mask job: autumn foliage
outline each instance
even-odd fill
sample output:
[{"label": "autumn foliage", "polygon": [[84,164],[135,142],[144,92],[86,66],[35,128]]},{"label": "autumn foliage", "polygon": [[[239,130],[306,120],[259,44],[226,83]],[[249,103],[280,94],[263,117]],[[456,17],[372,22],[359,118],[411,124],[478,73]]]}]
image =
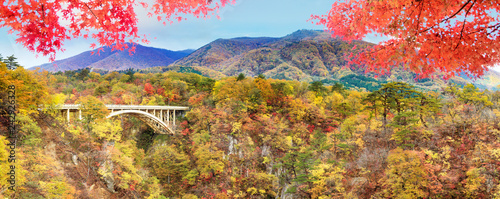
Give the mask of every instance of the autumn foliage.
[{"label": "autumn foliage", "polygon": [[313,16],[317,23],[323,25],[331,32],[333,36],[340,37],[346,40],[360,40],[371,34],[386,36],[388,40],[365,50],[358,55],[353,55],[352,62],[365,65],[369,71],[373,71],[384,74],[390,72],[391,68],[401,65],[423,77],[432,76],[439,72],[446,77],[456,75],[462,72],[472,76],[480,76],[492,66],[500,61],[499,35],[500,31],[500,6],[496,0],[462,0],[442,1],[438,0],[420,1],[397,0],[391,1],[385,1],[345,0],[334,3],[328,14],[323,16]]},{"label": "autumn foliage", "polygon": [[[19,108],[18,121],[20,133],[18,148],[19,161],[16,166],[20,174],[17,192],[3,191],[2,196],[13,198],[47,197],[83,198],[87,196],[108,198],[334,198],[500,198],[500,91],[481,90],[472,85],[449,85],[432,91],[402,82],[389,82],[370,92],[355,89],[347,90],[340,84],[326,85],[321,82],[304,82],[248,77],[230,77],[216,80],[191,73],[145,73],[125,71],[98,74],[94,72],[72,71],[53,73],[35,73],[22,69],[9,70],[0,62],[0,73],[8,78],[0,79],[0,90],[13,83],[28,95],[19,95]],[[190,110],[176,115],[176,133],[172,135],[160,135],[134,116],[123,115],[113,121],[104,117],[110,113],[103,105],[117,102],[125,104],[190,106]],[[82,106],[82,118],[74,117],[68,123],[58,110],[51,110],[51,106],[63,103],[76,103]],[[47,103],[48,109],[42,110],[28,105],[32,103]],[[6,132],[5,117],[0,115],[0,132]],[[0,163],[5,163],[8,155],[0,149]],[[4,141],[5,134],[0,134],[0,148],[8,147]],[[0,172],[0,179],[5,179],[7,172]],[[6,96],[0,91],[0,99],[5,100]],[[0,188],[5,189],[6,184],[2,181]],[[0,164],[0,171],[7,169]]]},{"label": "autumn foliage", "polygon": [[[166,1],[156,0],[150,5],[141,1],[129,0],[80,1],[65,0],[15,1],[8,0],[0,3],[0,28],[5,27],[9,28],[11,33],[16,33],[18,37],[16,41],[22,44],[29,50],[46,56],[50,54],[50,59],[54,61],[56,52],[62,49],[63,43],[68,39],[82,37],[95,39],[100,46],[112,46],[112,50],[122,50],[130,47],[129,51],[134,51],[134,47],[125,42],[136,42],[140,41],[147,42],[145,35],[139,35],[137,25],[138,20],[134,6],[140,4],[147,10],[149,17],[156,16],[159,21],[181,20],[187,15],[193,15],[197,17],[204,17],[216,11],[222,6],[226,5],[231,0],[223,0],[216,2],[201,0]],[[91,44],[92,48],[96,48],[96,44]]]}]

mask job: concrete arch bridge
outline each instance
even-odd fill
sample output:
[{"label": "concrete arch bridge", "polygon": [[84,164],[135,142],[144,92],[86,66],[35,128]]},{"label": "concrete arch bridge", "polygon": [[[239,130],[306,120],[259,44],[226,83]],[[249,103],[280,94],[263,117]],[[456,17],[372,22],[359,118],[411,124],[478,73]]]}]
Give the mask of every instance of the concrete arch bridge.
[{"label": "concrete arch bridge", "polygon": [[[177,106],[161,106],[139,105],[117,105],[109,104],[104,106],[112,112],[105,118],[109,118],[122,115],[128,115],[133,116],[145,123],[153,129],[156,133],[165,134],[174,134],[177,125],[176,118],[184,116],[186,111],[189,110],[189,107]],[[57,107],[62,113],[66,118],[69,123],[72,114],[75,118],[82,119],[82,113],[79,104],[64,104]]]}]

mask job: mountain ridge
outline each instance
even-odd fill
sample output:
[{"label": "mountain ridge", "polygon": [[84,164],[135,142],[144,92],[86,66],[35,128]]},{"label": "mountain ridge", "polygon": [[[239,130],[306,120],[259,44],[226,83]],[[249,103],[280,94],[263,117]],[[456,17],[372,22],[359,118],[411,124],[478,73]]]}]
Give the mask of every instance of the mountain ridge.
[{"label": "mountain ridge", "polygon": [[[55,61],[52,63],[48,63],[32,67],[30,69],[40,68],[51,72],[71,70],[76,70],[86,68],[91,68],[107,70],[124,70],[130,68],[139,69],[143,69],[156,66],[163,66],[168,65],[181,58],[184,57],[195,50],[189,49],[178,51],[173,51],[161,48],[149,47],[138,44],[135,44],[136,50],[131,56],[127,50],[122,51],[116,50],[112,51],[110,47],[102,47],[104,51],[100,51],[97,55],[97,50],[86,51],[72,57]],[[95,55],[91,55],[93,51]]]},{"label": "mountain ridge", "polygon": [[[332,84],[336,82],[340,82],[353,88],[363,88],[369,90],[378,89],[383,82],[394,81],[404,81],[430,90],[434,90],[450,82],[461,85],[472,83],[483,89],[496,89],[500,81],[500,73],[492,71],[488,72],[480,79],[470,79],[464,75],[458,76],[446,81],[442,80],[415,80],[415,74],[401,69],[394,69],[390,74],[377,77],[376,73],[366,73],[363,67],[346,67],[347,63],[346,56],[357,51],[352,49],[355,44],[358,49],[375,44],[364,41],[347,42],[332,37],[329,32],[318,30],[306,30],[302,29],[281,37],[240,37],[225,39],[219,38],[195,50],[172,51],[160,48],[156,48],[137,45],[133,56],[129,56],[127,51],[110,51],[110,47],[105,47],[100,56],[89,56],[91,51],[84,52],[76,56],[44,65],[40,68],[50,71],[71,70],[86,68],[91,68],[107,70],[125,70],[129,68],[140,69],[146,71],[165,71],[170,70],[184,72],[195,72],[213,78],[221,78],[229,76],[235,76],[241,73],[247,76],[257,76],[261,74],[269,78],[305,81],[309,82],[320,81],[326,84]],[[345,77],[351,77],[361,81],[355,82]],[[156,65],[160,69],[153,69]]]}]

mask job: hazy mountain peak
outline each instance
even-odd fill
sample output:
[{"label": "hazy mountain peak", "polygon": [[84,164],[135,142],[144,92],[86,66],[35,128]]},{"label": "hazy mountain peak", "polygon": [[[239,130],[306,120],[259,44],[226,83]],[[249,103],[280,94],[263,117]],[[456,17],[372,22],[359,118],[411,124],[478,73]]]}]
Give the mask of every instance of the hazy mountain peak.
[{"label": "hazy mountain peak", "polygon": [[[139,44],[135,44],[136,51],[130,55],[128,50],[126,49],[122,51],[116,50],[111,51],[112,47],[104,46],[100,48],[104,49],[97,55],[97,50],[86,51],[75,56],[60,60],[57,60],[52,63],[43,64],[39,66],[32,67],[31,69],[35,69],[38,67],[45,70],[54,72],[56,71],[77,70],[89,67],[98,69],[111,70],[124,70],[129,68],[142,69],[157,66],[167,66],[175,61],[188,55],[195,50],[172,51],[164,49],[144,46]],[[134,44],[129,44],[130,48]],[[93,56],[91,52],[94,52]]]}]

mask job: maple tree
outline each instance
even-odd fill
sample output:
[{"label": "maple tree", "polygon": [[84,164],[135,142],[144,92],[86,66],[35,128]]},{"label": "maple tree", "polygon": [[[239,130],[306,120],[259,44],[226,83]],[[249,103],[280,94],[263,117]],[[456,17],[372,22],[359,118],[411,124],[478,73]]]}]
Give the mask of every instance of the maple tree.
[{"label": "maple tree", "polygon": [[[148,11],[148,16],[152,17],[154,15],[165,24],[174,20],[182,20],[187,15],[193,15],[197,17],[204,17],[215,12],[221,7],[233,1],[227,0],[222,0],[215,2],[211,0],[188,0],[172,1],[156,0],[150,5],[142,1],[128,0],[79,1],[67,0],[13,1],[8,0],[0,3],[0,28],[7,27],[10,33],[18,32],[16,42],[20,43],[29,50],[47,56],[53,61],[57,51],[62,50],[62,46],[65,41],[74,38],[80,37],[96,39],[99,45],[112,46],[112,50],[122,50],[128,47],[130,52],[135,50],[135,46],[130,46],[125,42],[133,42],[142,41],[147,43],[146,35],[139,35],[137,25],[138,20],[134,6],[139,4]],[[96,44],[91,44],[92,48],[96,48]]]},{"label": "maple tree", "polygon": [[351,58],[351,63],[365,65],[368,71],[373,71],[383,74],[389,73],[393,67],[401,66],[416,73],[421,77],[434,76],[436,72],[441,72],[447,78],[463,72],[474,77],[480,77],[491,66],[500,62],[499,36],[500,30],[500,16],[498,12],[500,8],[498,1],[488,0],[463,0],[441,1],[437,0],[417,1],[408,0],[380,1],[348,0],[335,2],[327,15],[311,17],[318,24],[324,25],[333,35],[348,40],[359,40],[370,34],[385,36],[389,39],[370,48],[361,49],[359,54]]}]

